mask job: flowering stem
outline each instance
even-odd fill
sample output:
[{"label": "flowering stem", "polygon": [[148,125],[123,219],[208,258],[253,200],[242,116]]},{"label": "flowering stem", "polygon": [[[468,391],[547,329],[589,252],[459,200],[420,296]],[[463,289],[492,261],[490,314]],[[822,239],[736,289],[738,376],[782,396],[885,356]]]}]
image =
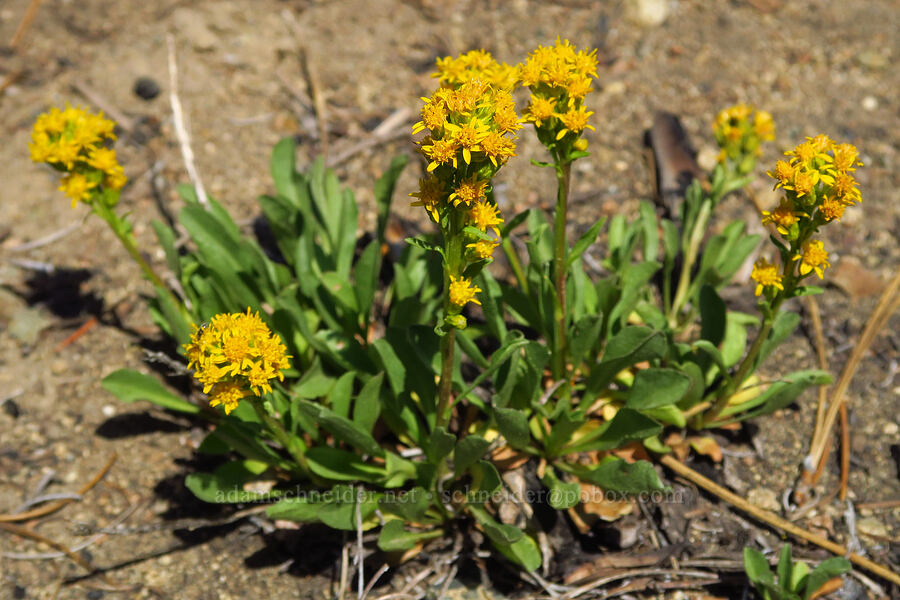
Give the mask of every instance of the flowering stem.
[{"label": "flowering stem", "polygon": [[519,285],[523,293],[527,296],[529,295],[529,288],[528,281],[523,269],[518,255],[509,237],[504,237],[501,243],[501,246]]},{"label": "flowering stem", "polygon": [[557,202],[555,214],[554,231],[555,252],[554,259],[554,273],[556,297],[556,303],[554,307],[554,319],[556,327],[552,359],[552,373],[555,380],[567,378],[566,355],[567,344],[566,340],[567,326],[566,285],[566,263],[568,246],[566,235],[567,209],[571,167],[571,162],[563,161],[558,161],[556,168],[558,184]]},{"label": "flowering stem", "polygon": [[440,348],[442,360],[442,369],[440,379],[439,396],[435,423],[435,427],[445,426],[449,421],[449,411],[451,396],[452,375],[454,354],[455,338],[456,329],[451,328],[441,339],[441,344]]},{"label": "flowering stem", "polygon": [[672,328],[676,327],[680,310],[687,299],[687,295],[691,284],[690,278],[693,265],[696,260],[711,214],[714,201],[709,197],[704,197],[699,211],[693,226],[684,254],[684,259],[675,296],[672,302],[669,317],[669,323]]},{"label": "flowering stem", "polygon": [[251,403],[257,415],[272,434],[277,441],[281,444],[294,460],[302,473],[315,482],[319,479],[311,472],[303,449],[298,446],[298,441],[302,446],[302,442],[293,436],[290,436],[285,430],[281,422],[271,416],[263,405],[262,399],[258,397],[251,398]]}]

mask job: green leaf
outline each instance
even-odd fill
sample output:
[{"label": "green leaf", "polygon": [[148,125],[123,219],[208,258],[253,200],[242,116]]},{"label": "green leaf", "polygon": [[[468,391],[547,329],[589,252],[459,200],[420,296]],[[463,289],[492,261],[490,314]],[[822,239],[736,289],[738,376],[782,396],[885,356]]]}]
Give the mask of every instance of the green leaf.
[{"label": "green leaf", "polygon": [[548,466],[545,471],[542,481],[549,491],[549,502],[552,507],[558,510],[565,510],[575,506],[579,503],[581,495],[581,488],[578,482],[564,482],[558,478],[553,468]]},{"label": "green leaf", "polygon": [[592,370],[586,387],[590,392],[597,393],[603,390],[612,380],[615,375],[625,368],[642,361],[658,358],[665,354],[667,345],[664,334],[646,327],[630,326],[624,328],[608,342],[602,360]]},{"label": "green leaf", "polygon": [[828,372],[817,370],[805,370],[792,373],[782,379],[771,384],[767,390],[758,396],[738,405],[730,405],[721,412],[721,417],[736,421],[741,421],[769,414],[790,405],[804,390],[813,385],[826,385],[832,382],[832,377]]},{"label": "green leaf", "polygon": [[276,190],[282,196],[288,199],[296,207],[301,204],[298,196],[295,165],[295,142],[293,137],[287,137],[280,140],[273,149],[270,161],[270,170]]},{"label": "green leaf", "polygon": [[386,476],[386,470],[382,467],[369,464],[361,460],[355,453],[340,449],[329,447],[314,447],[307,450],[306,455],[310,468],[315,474],[325,478],[340,481],[363,481],[374,483]]},{"label": "green leaf", "polygon": [[701,320],[701,338],[707,340],[714,345],[718,346],[722,341],[725,335],[726,329],[726,305],[716,292],[715,288],[709,285],[705,285],[700,289],[699,301]]},{"label": "green leaf", "polygon": [[540,550],[536,542],[529,535],[523,535],[523,537],[510,545],[499,544],[494,541],[495,545],[500,552],[509,559],[523,568],[527,571],[535,571],[541,566],[542,558]]},{"label": "green leaf", "polygon": [[273,494],[262,494],[245,491],[242,486],[246,483],[253,480],[261,474],[270,466],[266,463],[247,459],[228,462],[218,467],[214,473],[191,473],[185,479],[185,485],[197,498],[210,503],[238,503],[258,501],[271,498]]},{"label": "green leaf", "polygon": [[791,586],[793,561],[792,559],[791,544],[785,544],[782,548],[776,570],[777,582],[780,587],[786,590],[793,591]]},{"label": "green leaf", "polygon": [[490,445],[489,441],[477,435],[470,435],[457,442],[455,449],[453,461],[454,469],[454,474],[461,475],[470,466],[478,460],[482,458]]},{"label": "green leaf", "polygon": [[660,425],[648,417],[637,411],[630,408],[623,408],[618,411],[611,421],[601,428],[597,430],[599,433],[585,437],[566,447],[566,452],[576,452],[608,450],[617,448],[630,441],[639,440],[659,434],[662,429]]},{"label": "green leaf", "polygon": [[436,463],[450,454],[454,449],[456,442],[456,437],[448,432],[444,427],[436,427],[431,433],[427,444],[424,449],[429,459],[432,463]]},{"label": "green leaf", "polygon": [[520,540],[524,536],[524,532],[520,529],[512,525],[499,523],[482,508],[475,505],[469,505],[467,509],[475,516],[476,520],[488,537],[497,544],[508,545]]},{"label": "green leaf", "polygon": [[201,454],[212,455],[224,455],[231,451],[231,446],[214,431],[206,435],[206,436],[198,447],[197,452]]},{"label": "green leaf", "polygon": [[322,505],[321,503],[317,503],[309,502],[305,496],[290,496],[283,499],[267,508],[266,513],[269,518],[273,520],[281,520],[305,523],[318,521],[318,512]]},{"label": "green leaf", "polygon": [[784,311],[780,311],[776,317],[771,332],[764,342],[756,361],[756,366],[761,365],[770,354],[790,336],[799,324],[801,319],[798,313]]},{"label": "green leaf", "polygon": [[340,417],[349,418],[351,398],[355,377],[355,373],[351,371],[343,374],[335,383],[328,394],[327,403],[335,414]]},{"label": "green leaf", "polygon": [[469,502],[476,501],[485,502],[490,500],[483,495],[492,495],[502,486],[503,482],[496,467],[489,460],[480,460],[470,467],[470,472],[472,475],[472,493],[469,494]]},{"label": "green leaf", "polygon": [[130,403],[141,400],[146,400],[167,409],[192,414],[200,414],[200,408],[173,394],[156,379],[150,376],[128,369],[120,369],[105,377],[101,383],[102,387],[124,402]]},{"label": "green leaf", "polygon": [[386,552],[405,551],[414,548],[417,544],[426,540],[442,536],[444,531],[438,529],[422,532],[414,532],[406,529],[402,521],[394,519],[386,522],[380,532],[377,542],[379,549]]},{"label": "green leaf", "polygon": [[362,523],[362,530],[371,529],[378,525],[378,520],[370,520],[378,506],[378,496],[346,485],[337,485],[331,491],[330,501],[323,502],[318,510],[317,517],[326,525],[332,528],[347,531],[353,531],[357,529],[357,509],[359,512],[359,519]]},{"label": "green leaf", "polygon": [[405,492],[401,491],[387,495],[380,499],[379,506],[382,511],[399,516],[405,521],[411,523],[421,523],[432,519],[426,514],[431,505],[431,492],[422,487],[415,487]]},{"label": "green leaf", "polygon": [[744,313],[728,311],[726,319],[726,325],[725,336],[720,346],[723,360],[726,365],[730,367],[736,365],[741,359],[745,353],[748,335],[747,330],[747,325],[754,325],[758,324],[758,318]]},{"label": "green leaf", "polygon": [[368,327],[371,312],[377,286],[381,262],[380,245],[377,240],[372,240],[362,252],[354,268],[354,288],[359,315],[359,324],[363,327]]},{"label": "green leaf", "polygon": [[[337,438],[357,448],[364,453],[373,456],[383,457],[385,452],[379,443],[366,431],[356,423],[345,417],[338,415],[325,407],[302,399],[294,400],[304,414]],[[353,376],[352,372],[345,375]]]},{"label": "green leaf", "polygon": [[630,464],[620,458],[609,458],[596,467],[589,467],[564,463],[557,463],[558,467],[573,474],[583,481],[596,485],[604,490],[626,494],[634,494],[665,489],[651,463],[641,460]]},{"label": "green leaf", "polygon": [[523,448],[529,446],[531,439],[529,428],[526,416],[524,412],[520,410],[512,408],[494,408],[493,413],[499,430],[510,446],[514,448]]},{"label": "green leaf", "polygon": [[676,405],[666,405],[664,406],[641,410],[642,414],[651,418],[665,425],[672,425],[678,427],[686,427],[686,419],[683,412]]},{"label": "green leaf", "polygon": [[441,254],[443,257],[443,249],[438,245],[419,238],[409,237],[410,238],[405,238],[405,242],[410,245],[421,248],[425,250],[435,252]]},{"label": "green leaf", "polygon": [[636,374],[626,402],[626,407],[637,410],[650,409],[662,406],[675,404],[681,400],[691,387],[691,380],[689,376],[674,369],[656,368],[641,369]]},{"label": "green leaf", "polygon": [[375,183],[374,194],[378,213],[376,231],[376,239],[382,244],[385,239],[385,231],[390,210],[396,183],[408,162],[408,156],[404,153],[393,158],[388,168]]},{"label": "green leaf", "polygon": [[808,578],[805,583],[805,590],[803,596],[803,600],[807,600],[825,584],[830,579],[848,572],[852,566],[848,560],[842,557],[833,557],[823,561],[810,573]]},{"label": "green leaf", "polygon": [[606,224],[607,218],[603,217],[592,225],[577,241],[569,252],[566,261],[565,268],[569,269],[575,260],[579,259],[586,250],[594,243],[602,228]]},{"label": "green leaf", "polygon": [[151,224],[160,245],[164,251],[168,268],[172,272],[176,279],[180,281],[182,274],[180,257],[175,246],[175,233],[171,228],[157,220],[153,220]]},{"label": "green leaf", "polygon": [[384,372],[379,372],[378,374],[370,378],[362,388],[354,402],[352,419],[364,430],[371,433],[381,411],[381,404],[379,398],[384,378]]},{"label": "green leaf", "polygon": [[768,562],[764,555],[760,552],[750,547],[745,547],[744,552],[744,568],[749,580],[755,584],[765,583],[774,584],[774,578]]},{"label": "green leaf", "polygon": [[575,322],[570,331],[569,340],[569,348],[572,364],[580,364],[594,346],[598,344],[603,324],[603,320],[599,314],[586,314]]}]

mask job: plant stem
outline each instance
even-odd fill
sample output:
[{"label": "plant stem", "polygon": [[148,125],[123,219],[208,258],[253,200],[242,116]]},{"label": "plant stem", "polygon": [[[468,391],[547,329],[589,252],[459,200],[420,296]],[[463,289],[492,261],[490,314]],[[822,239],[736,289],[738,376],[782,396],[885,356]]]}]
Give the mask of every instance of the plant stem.
[{"label": "plant stem", "polygon": [[571,167],[571,162],[558,162],[556,171],[558,183],[557,201],[554,222],[554,241],[555,245],[554,264],[554,273],[556,297],[556,303],[554,307],[554,318],[556,329],[554,341],[552,360],[552,372],[555,380],[567,379],[567,362],[566,357],[567,345],[566,336],[567,332],[566,265],[568,247],[566,235],[567,209]]},{"label": "plant stem", "polygon": [[519,285],[523,293],[527,296],[529,295],[529,285],[520,261],[518,254],[513,246],[510,238],[506,237],[501,242],[501,246]]},{"label": "plant stem", "polygon": [[439,397],[435,422],[435,427],[445,426],[449,421],[449,416],[448,412],[450,407],[454,353],[454,346],[456,330],[452,328],[441,339],[441,344],[440,348],[442,361],[442,369],[440,378]]},{"label": "plant stem", "polygon": [[708,197],[704,197],[685,249],[683,263],[675,296],[672,302],[669,314],[669,323],[672,328],[677,327],[678,315],[680,310],[687,299],[687,295],[691,284],[691,272],[699,251],[712,211],[713,199]]},{"label": "plant stem", "polygon": [[310,470],[303,450],[297,447],[297,440],[286,432],[281,422],[271,416],[263,405],[262,398],[255,397],[250,399],[256,413],[267,428],[275,438],[285,449],[291,456],[300,468],[301,472],[315,482],[317,478]]}]

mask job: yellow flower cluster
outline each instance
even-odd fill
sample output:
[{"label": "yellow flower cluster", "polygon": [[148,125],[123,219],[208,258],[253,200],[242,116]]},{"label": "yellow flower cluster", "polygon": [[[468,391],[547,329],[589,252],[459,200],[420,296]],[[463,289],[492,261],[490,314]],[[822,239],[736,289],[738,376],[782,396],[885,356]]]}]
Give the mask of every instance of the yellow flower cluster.
[{"label": "yellow flower cluster", "polygon": [[227,415],[234,410],[242,398],[260,395],[272,391],[270,381],[277,378],[280,382],[284,377],[282,371],[290,366],[286,349],[277,334],[273,334],[264,322],[248,308],[246,313],[232,313],[215,315],[208,324],[195,330],[189,343],[185,345],[189,368],[195,370],[194,377],[202,383],[204,393],[210,394],[210,406],[222,405]]},{"label": "yellow flower cluster", "polygon": [[515,87],[518,79],[518,67],[497,62],[488,51],[481,50],[473,50],[457,57],[447,57],[437,59],[436,64],[437,71],[431,76],[438,78],[444,87],[457,88],[464,83],[471,80],[478,80],[488,83],[494,88],[510,91]]},{"label": "yellow flower cluster", "polygon": [[105,146],[106,141],[117,139],[114,133],[115,123],[99,114],[92,114],[84,109],[66,104],[64,111],[54,107],[37,118],[32,131],[32,140],[29,146],[32,161],[40,163],[46,163],[65,173],[59,189],[72,199],[74,208],[78,201],[90,203],[93,197],[104,190],[120,190],[127,181],[122,167],[118,162],[115,151]]},{"label": "yellow flower cluster", "polygon": [[582,106],[586,95],[592,91],[592,79],[597,77],[597,63],[596,50],[589,52],[579,51],[566,40],[557,40],[553,47],[538,47],[519,68],[519,81],[531,90],[530,102],[524,117],[526,121],[533,123],[540,132],[552,132],[552,139],[560,140],[571,133],[574,141],[586,129],[594,129],[587,121],[593,113]]},{"label": "yellow flower cluster", "polygon": [[761,152],[761,142],[775,140],[775,126],[771,114],[765,111],[756,111],[751,105],[739,104],[722,111],[717,115],[713,125],[715,138],[721,149],[719,156],[719,162],[724,164],[727,159],[739,164],[739,170],[743,173],[749,173],[755,163],[755,159]]},{"label": "yellow flower cluster", "polygon": [[[808,139],[785,153],[788,159],[777,161],[775,167],[766,173],[776,181],[775,188],[784,190],[785,195],[775,209],[762,212],[762,223],[774,225],[779,235],[787,242],[787,246],[781,245],[784,265],[781,277],[793,276],[793,264],[798,263],[798,279],[814,273],[821,279],[825,269],[830,267],[829,256],[823,242],[812,237],[820,227],[841,218],[846,207],[861,202],[862,198],[853,174],[857,166],[861,166],[856,147],[848,143],[837,143],[823,134]],[[781,289],[781,278],[775,283],[768,264],[761,260],[754,268],[753,278],[757,283],[757,296],[764,287]]]}]

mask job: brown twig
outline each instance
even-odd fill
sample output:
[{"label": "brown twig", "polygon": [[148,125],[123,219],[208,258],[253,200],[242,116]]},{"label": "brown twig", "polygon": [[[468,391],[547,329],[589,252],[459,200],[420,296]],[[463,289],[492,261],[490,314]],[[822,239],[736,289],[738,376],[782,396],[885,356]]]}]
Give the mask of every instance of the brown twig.
[{"label": "brown twig", "polygon": [[662,455],[659,460],[663,464],[679,475],[731,504],[743,512],[771,526],[821,547],[839,556],[844,556],[853,563],[900,586],[900,575],[883,566],[857,554],[848,552],[846,548],[823,537],[812,533],[769,511],[758,508],[736,494],[700,474],[669,455]]},{"label": "brown twig", "polygon": [[74,552],[64,545],[49,538],[43,536],[27,528],[9,523],[4,522],[0,522],[0,528],[10,533],[24,538],[28,538],[47,545],[61,552],[77,564],[85,569],[91,574],[98,570],[93,565],[78,554]]},{"label": "brown twig", "polygon": [[894,500],[856,503],[855,507],[860,510],[889,509],[900,507],[900,499],[896,499]]},{"label": "brown twig", "polygon": [[92,316],[74,332],[56,346],[55,351],[59,351],[70,345],[85,334],[91,329],[96,326],[99,322],[96,316]]},{"label": "brown twig", "polygon": [[[70,499],[62,499],[39,508],[24,513],[14,514],[0,514],[0,524],[4,523],[25,521],[51,514],[60,509],[74,500]],[[82,496],[99,483],[112,467],[117,458],[117,454],[113,453],[108,460],[102,469],[97,473],[93,479],[79,489],[77,493]]]},{"label": "brown twig", "polygon": [[[814,296],[810,295],[806,297],[807,303],[807,309],[813,329],[816,353],[820,369],[827,371],[828,367],[825,337],[818,304]],[[818,400],[816,417],[814,430],[821,427],[825,414],[827,403],[827,388],[824,386],[818,386]]]},{"label": "brown twig", "polygon": [[15,50],[23,38],[33,21],[35,17],[40,4],[42,0],[31,0],[31,1],[10,42],[8,47],[12,50]]},{"label": "brown twig", "polygon": [[[845,403],[841,403],[840,410],[841,444],[841,458],[840,463],[841,467],[840,476],[840,484],[839,499],[843,502],[847,499],[850,465],[850,426],[847,407]],[[823,463],[827,453],[823,453]]]}]

